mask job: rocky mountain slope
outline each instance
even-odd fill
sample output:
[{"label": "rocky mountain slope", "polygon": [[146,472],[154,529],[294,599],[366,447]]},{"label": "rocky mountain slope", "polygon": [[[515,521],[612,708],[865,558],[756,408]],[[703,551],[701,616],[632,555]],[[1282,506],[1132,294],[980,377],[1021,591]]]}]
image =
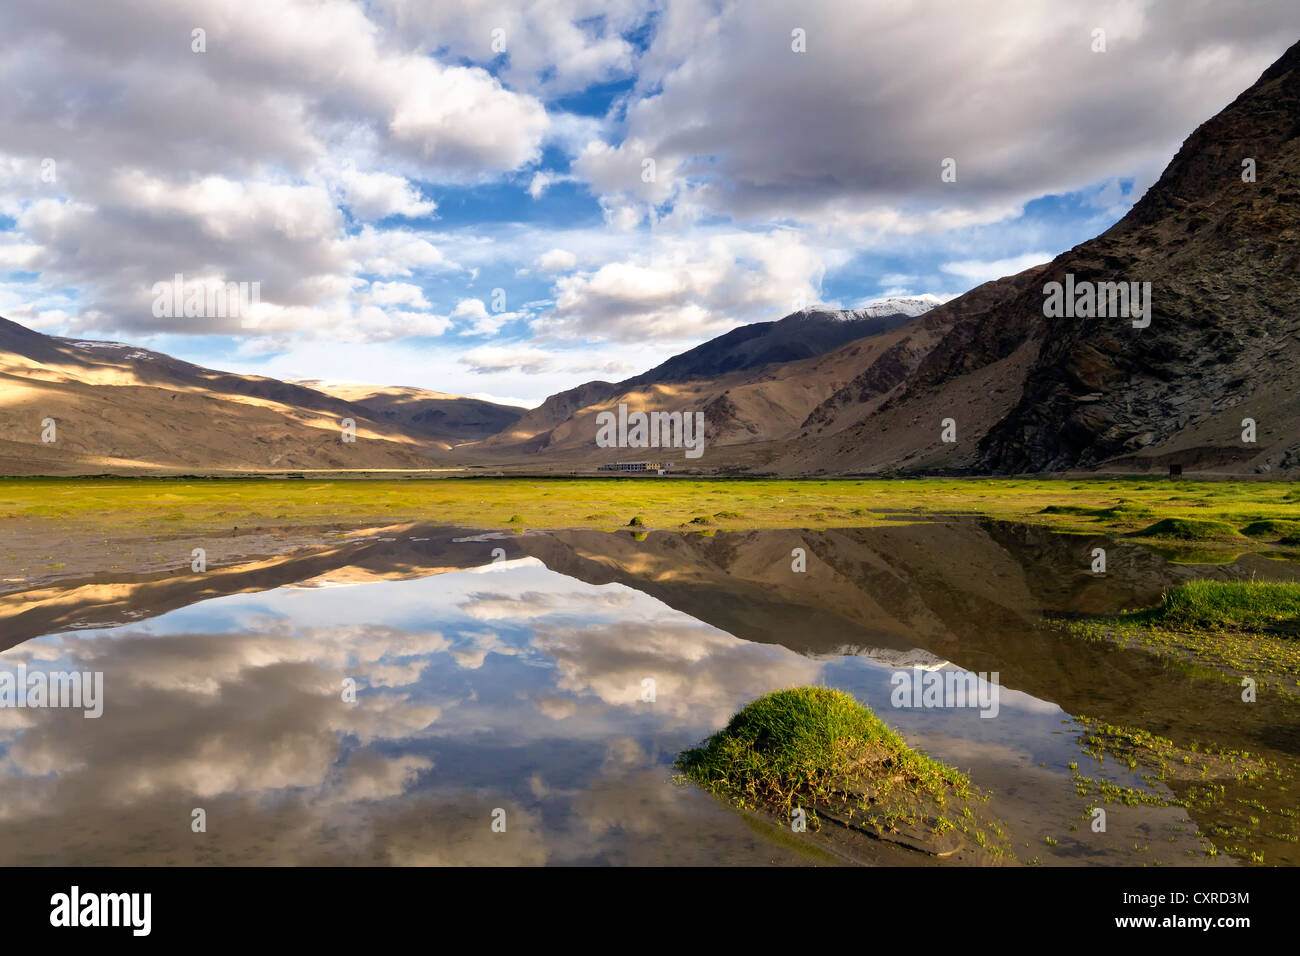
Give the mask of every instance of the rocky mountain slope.
[{"label": "rocky mountain slope", "polygon": [[688,381],[719,376],[772,364],[812,358],[852,341],[892,330],[919,312],[895,311],[867,315],[849,311],[810,308],[793,313],[777,321],[752,323],[735,329],[676,356],[646,372],[620,383],[625,387]]},{"label": "rocky mountain slope", "polygon": [[[893,332],[939,302],[932,296],[878,302],[859,310],[804,309],[775,321],[749,324],[726,333],[674,357],[648,371],[618,383],[590,382],[552,396],[498,435],[484,442],[478,451],[501,458],[539,453],[537,464],[585,464],[609,458],[609,453],[594,446],[596,414],[625,402],[631,409],[705,412],[709,445],[749,444],[783,438],[797,428],[810,411],[844,382],[843,362],[890,341]],[[841,361],[822,361],[830,353],[841,357]]]},{"label": "rocky mountain slope", "polygon": [[[1244,94],[1189,136],[1159,180],[1117,225],[1046,264],[974,290],[925,315],[924,324],[950,327],[906,379],[882,356],[813,412],[804,431],[774,462],[779,471],[1024,473],[1079,468],[1148,469],[1180,464],[1192,470],[1255,473],[1300,467],[1300,242],[1300,50],[1297,43]],[[1150,325],[1137,328],[1130,316],[1045,316],[1046,283],[1076,283],[1150,283]],[[942,442],[941,420],[955,421],[957,442]],[[1256,442],[1243,442],[1244,418],[1256,422]],[[1244,174],[1253,160],[1254,181]]]},{"label": "rocky mountain slope", "polygon": [[[1290,475],[1300,469],[1300,46],[1296,44],[1230,105],[1190,135],[1160,178],[1118,224],[1048,263],[986,284],[935,308],[933,297],[870,304],[852,311],[808,310],[734,330],[621,383],[588,382],[527,411],[419,390],[330,386],[220,373],[128,345],[53,338],[0,319],[0,474],[27,474],[186,469],[205,471],[328,468],[408,468],[468,464],[514,471],[582,471],[610,458],[647,458],[648,451],[596,447],[596,415],[624,403],[634,410],[704,412],[707,452],[689,467],[705,473],[849,474],[1032,473],[1079,469],[1162,470],[1174,463],[1193,473]],[[1150,290],[1147,314],[1046,307],[1051,286]],[[356,420],[358,443],[340,443],[340,421]],[[58,441],[41,440],[46,419],[57,422]]]}]

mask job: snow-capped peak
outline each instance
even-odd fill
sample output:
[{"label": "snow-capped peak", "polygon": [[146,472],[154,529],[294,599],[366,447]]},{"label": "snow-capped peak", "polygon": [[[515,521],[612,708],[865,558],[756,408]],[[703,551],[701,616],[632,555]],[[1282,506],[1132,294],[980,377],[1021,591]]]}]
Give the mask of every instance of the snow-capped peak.
[{"label": "snow-capped peak", "polygon": [[846,321],[867,318],[876,318],[902,314],[910,317],[914,317],[925,313],[946,301],[948,297],[942,297],[932,294],[927,293],[911,296],[896,296],[867,301],[856,308],[844,309],[827,305],[814,305],[805,307],[799,311],[805,315],[826,315]]},{"label": "snow-capped peak", "polygon": [[78,348],[87,349],[106,349],[125,353],[122,357],[129,360],[147,359],[151,361],[154,357],[153,353],[128,344],[106,341],[86,341],[63,338],[58,341],[66,342]]},{"label": "snow-capped peak", "polygon": [[876,317],[902,313],[909,316],[918,316],[942,304],[945,300],[933,294],[925,293],[920,295],[887,297],[866,302],[854,309],[848,311],[853,313],[858,317]]}]

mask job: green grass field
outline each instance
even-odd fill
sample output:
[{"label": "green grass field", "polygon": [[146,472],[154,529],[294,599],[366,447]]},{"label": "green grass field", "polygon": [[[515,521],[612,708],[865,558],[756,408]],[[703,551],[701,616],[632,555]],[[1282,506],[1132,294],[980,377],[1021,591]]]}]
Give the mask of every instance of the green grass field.
[{"label": "green grass field", "polygon": [[1151,540],[1188,541],[1242,551],[1279,548],[1300,521],[1300,487],[1266,482],[1206,482],[1106,478],[1067,480],[1009,479],[783,480],[644,478],[363,479],[337,480],[259,479],[100,479],[0,479],[0,521],[46,519],[56,527],[92,526],[103,531],[153,529],[188,534],[252,527],[365,526],[422,521],[485,529],[624,528],[638,517],[642,528],[692,531],[863,526],[907,516],[973,515],[1033,523],[1072,532],[1126,534]]}]

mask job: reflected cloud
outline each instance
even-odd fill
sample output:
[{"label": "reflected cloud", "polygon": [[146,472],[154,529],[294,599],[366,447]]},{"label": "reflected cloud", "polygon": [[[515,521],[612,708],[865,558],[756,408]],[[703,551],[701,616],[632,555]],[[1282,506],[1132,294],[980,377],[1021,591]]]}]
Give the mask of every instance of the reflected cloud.
[{"label": "reflected cloud", "polygon": [[[197,592],[184,604],[131,623],[46,634],[0,653],[0,666],[103,671],[106,709],[98,721],[68,711],[0,709],[0,863],[47,862],[89,863],[464,864],[808,862],[763,840],[735,814],[697,789],[672,783],[675,754],[717,730],[745,703],[778,688],[812,684],[842,687],[870,705],[917,746],[1011,792],[1030,764],[1065,765],[1078,748],[1057,730],[1094,650],[1047,642],[1033,624],[1042,607],[1016,549],[1035,557],[1059,547],[1064,570],[1041,586],[1053,601],[1076,602],[1077,544],[968,523],[959,527],[909,526],[816,533],[751,533],[707,539],[659,534],[645,540],[583,532],[457,540],[455,548],[529,548],[542,555],[458,570],[441,548],[425,558],[402,542],[384,541],[391,553],[368,550],[365,568],[309,566],[300,586],[244,587],[216,595]],[[889,709],[889,672],[897,667],[1002,669],[999,719],[981,721],[977,712]],[[1060,794],[1045,793],[1032,812],[1077,813],[1066,780]],[[807,577],[786,572],[795,544],[815,557]],[[188,830],[196,806],[209,815],[206,835]],[[490,829],[495,808],[507,811],[507,832]],[[1111,668],[1109,681],[1153,681]],[[355,704],[344,698],[347,679],[357,682]]]}]

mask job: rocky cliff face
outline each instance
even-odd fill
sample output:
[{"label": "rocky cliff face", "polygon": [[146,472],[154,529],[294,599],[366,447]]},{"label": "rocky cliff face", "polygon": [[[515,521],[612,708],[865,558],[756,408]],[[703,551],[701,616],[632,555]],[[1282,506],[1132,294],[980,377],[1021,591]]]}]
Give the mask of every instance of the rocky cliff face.
[{"label": "rocky cliff face", "polygon": [[1040,276],[1042,282],[1074,280],[1151,282],[1150,327],[1136,329],[1126,317],[1045,318],[1041,288],[1029,288],[1007,304],[1006,319],[971,340],[980,351],[995,353],[1021,335],[1041,336],[1042,344],[1017,405],[980,441],[977,468],[995,472],[1026,472],[1084,466],[1169,446],[1169,453],[1185,458],[1249,460],[1259,451],[1241,440],[1243,417],[1257,420],[1258,446],[1270,442],[1280,462],[1300,439],[1293,430],[1288,446],[1285,425],[1295,414],[1300,310],[1300,47],[1298,43],[1231,105],[1191,134],[1156,184],[1122,220],[1104,234],[1058,257]]},{"label": "rocky cliff face", "polygon": [[[1148,469],[1178,463],[1200,470],[1252,473],[1300,468],[1300,124],[1300,47],[1298,43],[1233,103],[1190,135],[1161,177],[1123,219],[1105,233],[1023,273],[985,284],[900,328],[897,347],[860,364],[854,376],[814,410],[776,465],[781,472],[915,473],[920,472],[1023,473],[1104,467]],[[1054,282],[1080,289],[1114,282],[1149,290],[1149,318],[1128,314],[1101,311],[1047,314],[1045,287]],[[941,444],[939,422],[951,417],[957,424],[958,442]],[[1254,422],[1256,442],[1242,441],[1246,418]]]}]

